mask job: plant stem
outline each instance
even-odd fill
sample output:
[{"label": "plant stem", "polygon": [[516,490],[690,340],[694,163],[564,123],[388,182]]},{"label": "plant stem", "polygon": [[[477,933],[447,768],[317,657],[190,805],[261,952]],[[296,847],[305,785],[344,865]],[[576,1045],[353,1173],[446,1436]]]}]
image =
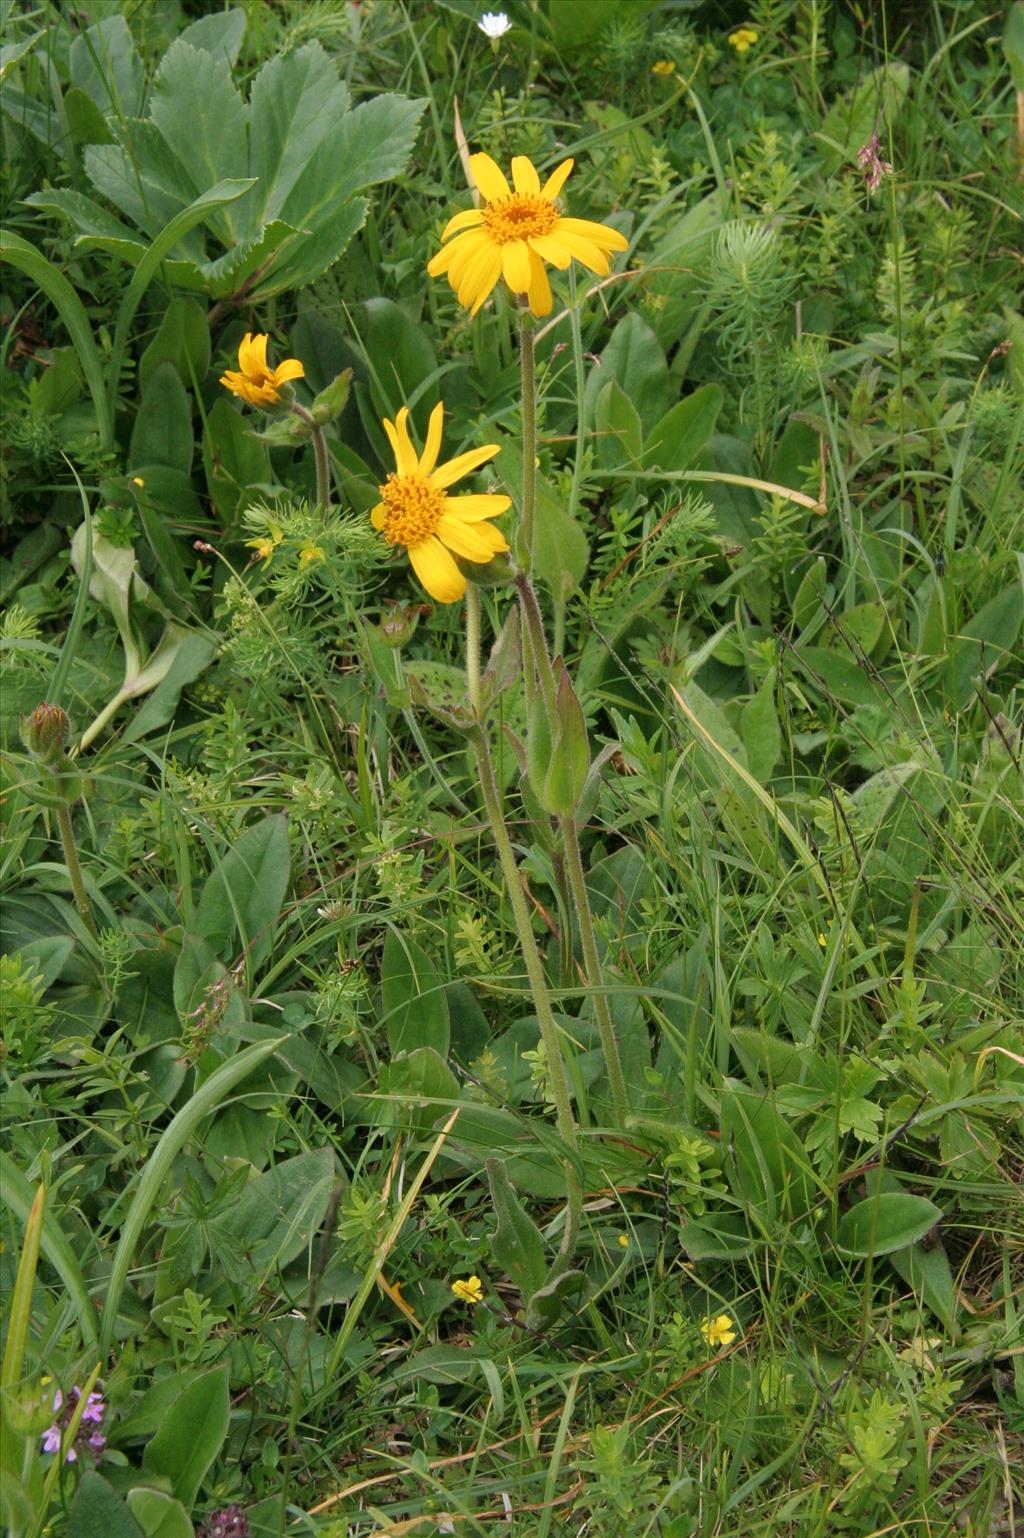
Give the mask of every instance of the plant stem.
[{"label": "plant stem", "polygon": [[[544,1047],[558,1130],[563,1143],[575,1154],[578,1148],[577,1132],[570,1099],[568,1080],[558,1030],[551,1007],[539,952],[513,849],[505,821],[486,734],[482,728],[476,728],[472,737],[482,796],[496,845],[522,951]],[[574,1157],[565,1160],[567,1197],[565,1223],[560,1249],[560,1260],[567,1265],[576,1247],[584,1192]]]},{"label": "plant stem", "polygon": [[536,375],[533,324],[529,310],[524,307],[519,316],[523,474],[520,519],[516,541],[516,560],[527,576],[532,571],[533,555],[536,487]]},{"label": "plant stem", "polygon": [[551,661],[546,638],[543,618],[535,590],[527,573],[520,573],[515,580],[520,599],[524,637],[529,636],[529,649],[540,685],[549,722],[553,729],[556,716],[556,689]]},{"label": "plant stem", "polygon": [[78,755],[90,745],[130,696],[122,690],[115,695],[82,734],[77,750]]},{"label": "plant stem", "polygon": [[481,609],[480,590],[471,580],[467,586],[465,598],[466,610],[466,655],[467,687],[470,704],[477,718],[482,718],[481,697]]},{"label": "plant stem", "polygon": [[292,402],[291,411],[309,428],[314,451],[316,473],[317,501],[320,507],[326,510],[330,507],[331,495],[331,478],[329,458],[325,436],[322,429],[313,416],[306,408],[297,402]]},{"label": "plant stem", "polygon": [[592,991],[600,1039],[611,1091],[616,1122],[619,1128],[623,1128],[628,1111],[628,1100],[618,1047],[603,981],[592,914],[587,893],[575,817],[571,815],[558,818],[564,844],[566,872],[580,930],[587,984]]},{"label": "plant stem", "polygon": [[66,864],[77,910],[93,938],[98,940],[98,931],[89,897],[86,890],[74,835],[70,807],[67,802],[62,802],[57,808],[58,825]]}]

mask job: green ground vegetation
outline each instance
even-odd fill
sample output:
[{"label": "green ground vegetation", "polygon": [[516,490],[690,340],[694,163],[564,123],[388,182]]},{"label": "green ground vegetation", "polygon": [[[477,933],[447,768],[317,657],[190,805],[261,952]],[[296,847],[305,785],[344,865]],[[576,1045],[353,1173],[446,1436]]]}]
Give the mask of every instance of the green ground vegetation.
[{"label": "green ground vegetation", "polygon": [[[471,0],[249,0],[230,9],[179,0],[103,0],[78,8],[3,0],[2,319],[3,1134],[4,1518],[13,1534],[78,1538],[589,1534],[597,1538],[809,1538],[890,1533],[991,1538],[1024,1530],[1024,1083],[1022,722],[1024,7],[969,0],[509,0],[510,31],[489,41]],[[537,1304],[565,1217],[565,1149],[520,944],[457,711],[465,690],[463,606],[430,604],[367,517],[393,461],[380,422],[408,404],[421,441],[432,404],[446,403],[446,449],[502,443],[480,483],[519,496],[522,424],[515,312],[502,289],[474,319],[424,270],[451,213],[470,204],[459,139],[497,159],[575,160],[569,212],[613,224],[630,242],[610,277],[553,272],[554,310],[538,323],[537,579],[553,649],[567,661],[603,773],[584,809],[582,854],[629,1109],[616,1118],[556,833],[517,762],[527,705],[513,677],[488,718],[499,781],[569,1073],[585,1212],[572,1276]],[[248,331],[305,366],[295,399],[322,408],[333,489],[325,510],[301,422],[243,405],[218,383]],[[102,1451],[68,1424],[75,1384],[103,1394]],[[514,605],[501,582],[483,589],[485,654]],[[51,1423],[78,1440],[75,1462],[41,1449]]]}]

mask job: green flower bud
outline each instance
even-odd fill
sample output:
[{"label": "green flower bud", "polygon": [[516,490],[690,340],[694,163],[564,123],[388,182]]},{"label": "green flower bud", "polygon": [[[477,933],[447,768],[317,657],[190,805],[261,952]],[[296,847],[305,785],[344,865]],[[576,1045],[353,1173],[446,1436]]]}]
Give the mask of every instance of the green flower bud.
[{"label": "green flower bud", "polygon": [[20,717],[20,732],[22,743],[37,762],[45,764],[55,764],[63,760],[71,729],[69,718],[61,707],[41,702],[29,716]]},{"label": "green flower bud", "polygon": [[49,1376],[33,1380],[27,1380],[3,1391],[3,1407],[4,1417],[11,1429],[18,1435],[33,1438],[42,1434],[54,1421],[57,1411],[58,1386]]},{"label": "green flower bud", "polygon": [[383,615],[377,628],[378,637],[389,647],[397,649],[407,644],[414,634],[423,611],[424,605],[396,606]]}]

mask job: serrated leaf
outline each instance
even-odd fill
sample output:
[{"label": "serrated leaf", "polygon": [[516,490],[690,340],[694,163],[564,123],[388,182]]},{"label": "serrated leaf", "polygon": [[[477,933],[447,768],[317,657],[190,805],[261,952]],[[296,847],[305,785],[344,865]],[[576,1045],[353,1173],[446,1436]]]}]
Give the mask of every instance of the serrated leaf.
[{"label": "serrated leaf", "polygon": [[116,117],[134,117],[141,109],[144,86],[144,70],[125,17],[117,14],[101,19],[73,38],[69,52],[69,76],[71,86],[82,90],[103,114]]},{"label": "serrated leaf", "polygon": [[[234,84],[228,59],[194,47],[179,38],[165,54],[153,83],[149,118],[171,153],[178,158],[191,191],[188,201],[223,179],[244,179],[249,171],[245,105]],[[211,216],[210,225],[226,244],[232,244],[246,228],[247,208],[251,195],[238,207],[230,206]]]},{"label": "serrated leaf", "polygon": [[279,217],[301,173],[320,150],[326,124],[341,118],[348,108],[349,94],[347,86],[339,79],[335,65],[318,42],[311,42],[287,55],[276,55],[261,68],[253,83],[250,99],[249,175],[259,178],[258,197],[254,196],[250,214],[250,229]]},{"label": "serrated leaf", "polygon": [[237,60],[246,31],[246,13],[241,7],[202,16],[184,29],[179,35],[180,40],[197,49],[202,49],[225,58],[233,66]]}]

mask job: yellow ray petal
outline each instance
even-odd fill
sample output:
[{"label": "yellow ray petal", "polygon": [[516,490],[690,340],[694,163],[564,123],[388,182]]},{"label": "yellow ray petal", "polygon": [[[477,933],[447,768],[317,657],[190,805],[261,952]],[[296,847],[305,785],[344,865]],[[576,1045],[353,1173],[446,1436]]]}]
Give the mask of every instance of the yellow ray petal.
[{"label": "yellow ray petal", "polygon": [[572,256],[591,270],[603,275],[607,274],[610,268],[607,254],[594,242],[574,232],[565,231],[556,226],[555,237]]},{"label": "yellow ray petal", "polygon": [[539,195],[541,190],[538,173],[529,158],[525,156],[515,156],[511,162],[511,166],[514,186],[517,193],[533,196]]},{"label": "yellow ray petal", "polygon": [[510,196],[511,190],[504,174],[494,160],[485,153],[480,152],[470,156],[470,170],[476,186],[487,201],[491,201]]},{"label": "yellow ray petal", "polygon": [[373,526],[377,531],[382,531],[387,521],[387,507],[382,503],[374,507],[370,513],[370,519]]},{"label": "yellow ray petal", "polygon": [[553,201],[558,195],[574,166],[574,158],[568,158],[561,163],[547,179],[541,190],[541,197]]},{"label": "yellow ray petal", "polygon": [[531,279],[528,295],[530,307],[534,316],[541,317],[550,313],[553,305],[553,300],[550,285],[543,262],[539,256],[531,252]]},{"label": "yellow ray petal", "polygon": [[502,265],[501,248],[490,242],[474,256],[462,275],[458,290],[459,303],[470,307],[474,315],[487,299],[501,275]]},{"label": "yellow ray petal", "polygon": [[567,217],[559,217],[553,233],[560,234],[563,230],[567,233],[574,233],[610,251],[625,251],[628,247],[628,241],[624,235],[607,225],[598,222]]},{"label": "yellow ray petal", "polygon": [[528,237],[528,243],[532,251],[557,268],[564,270],[571,264],[572,256],[568,249],[558,240],[557,235],[545,235]]},{"label": "yellow ray petal", "polygon": [[491,459],[500,451],[500,445],[488,445],[463,453],[434,470],[429,478],[434,489],[443,490]]},{"label": "yellow ray petal", "polygon": [[449,237],[460,231],[464,231],[480,225],[482,221],[482,213],[476,209],[471,209],[457,214],[450,219],[442,234],[442,241],[447,241]]},{"label": "yellow ray petal", "polygon": [[[259,334],[251,336],[247,336],[240,349],[240,365],[245,373],[252,377],[266,374],[268,370],[267,363],[267,349],[269,337],[265,334]],[[246,354],[246,363],[242,363],[242,351],[244,347]]]},{"label": "yellow ray petal", "polygon": [[444,508],[445,514],[476,522],[482,519],[496,517],[508,510],[511,505],[511,498],[506,495],[491,493],[461,495],[444,499]]},{"label": "yellow ray petal", "polygon": [[448,281],[457,292],[471,263],[483,253],[496,250],[492,240],[484,233],[467,237],[458,237],[465,242],[448,269]]},{"label": "yellow ray petal", "polygon": [[508,545],[503,536],[489,523],[472,524],[463,522],[447,513],[440,518],[437,529],[438,537],[453,551],[465,559],[478,563],[485,563],[497,554],[508,550]]},{"label": "yellow ray petal", "polygon": [[273,379],[275,383],[280,384],[298,378],[304,378],[304,367],[301,361],[297,359],[285,359],[273,372]]},{"label": "yellow ray petal", "polygon": [[449,270],[462,255],[469,254],[489,244],[489,238],[480,231],[470,231],[459,235],[431,258],[427,265],[428,275],[436,277]]},{"label": "yellow ray petal", "polygon": [[503,276],[514,293],[526,293],[530,286],[531,278],[531,268],[529,248],[525,242],[520,240],[512,240],[501,247]]},{"label": "yellow ray petal", "polygon": [[452,556],[435,536],[431,537],[408,549],[409,559],[418,578],[429,595],[440,603],[456,602],[465,594],[467,582]]},{"label": "yellow ray petal", "polygon": [[442,439],[444,408],[440,401],[433,409],[430,416],[424,449],[419,461],[419,472],[424,475],[429,475],[436,463]]},{"label": "yellow ray petal", "polygon": [[416,471],[418,458],[409,439],[405,423],[409,412],[404,406],[398,414],[395,424],[384,418],[383,425],[395,456],[397,472],[399,476],[409,475]]}]

